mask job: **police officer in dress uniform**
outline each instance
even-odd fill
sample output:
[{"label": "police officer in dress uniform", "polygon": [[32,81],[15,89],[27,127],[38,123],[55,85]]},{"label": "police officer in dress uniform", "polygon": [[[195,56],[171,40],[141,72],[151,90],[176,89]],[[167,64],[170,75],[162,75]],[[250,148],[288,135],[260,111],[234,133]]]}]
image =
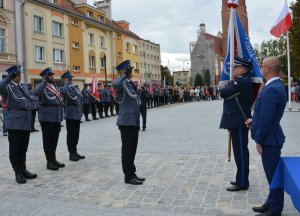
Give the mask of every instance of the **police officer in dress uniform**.
[{"label": "police officer in dress uniform", "polygon": [[[227,188],[228,191],[234,191],[247,190],[249,186],[249,160],[248,139],[248,135],[249,129],[245,123],[245,118],[251,118],[252,90],[252,83],[250,75],[250,72],[252,68],[252,63],[246,60],[237,57],[234,61],[234,68],[233,73],[235,80],[229,82],[225,87],[221,89],[221,97],[224,98],[223,111],[220,128],[228,129],[231,133],[234,156],[237,168],[236,180],[230,183],[234,186]],[[241,110],[239,107],[240,104]]]},{"label": "police officer in dress uniform", "polygon": [[64,81],[64,85],[60,90],[65,102],[64,115],[65,120],[66,118],[67,138],[67,143],[69,154],[69,160],[74,161],[78,161],[79,159],[83,159],[86,157],[85,156],[78,154],[77,150],[78,140],[79,142],[80,126],[80,122],[82,114],[82,108],[81,104],[82,96],[78,88],[73,85],[72,80],[73,76],[72,75],[69,71],[66,71],[60,78]]},{"label": "police officer in dress uniform", "polygon": [[139,86],[138,93],[140,101],[140,112],[142,116],[143,122],[142,121],[143,125],[142,127],[144,132],[146,129],[146,123],[147,109],[147,105],[148,93],[147,89],[145,89],[143,84],[142,84]]},{"label": "police officer in dress uniform", "polygon": [[56,160],[56,150],[60,131],[62,130],[60,125],[63,120],[63,100],[59,91],[53,80],[54,73],[51,68],[46,68],[39,74],[44,80],[35,88],[34,94],[38,97],[39,105],[39,115],[38,117],[41,125],[43,142],[43,146],[47,162],[47,169],[56,171],[60,168],[65,167],[65,164],[61,163]]},{"label": "police officer in dress uniform", "polygon": [[105,117],[103,116],[104,106],[104,90],[102,88],[102,83],[98,83],[97,86],[98,86],[98,90],[97,88],[99,95],[100,99],[97,103],[97,107],[99,115],[99,119],[100,117],[101,119]]},{"label": "police officer in dress uniform", "polygon": [[111,99],[110,98],[110,94],[107,84],[103,90],[104,106],[105,117],[111,117],[108,115],[108,111],[110,106]]},{"label": "police officer in dress uniform", "polygon": [[29,172],[26,168],[26,153],[28,148],[30,136],[32,117],[31,111],[33,107],[33,98],[24,84],[20,83],[21,79],[21,66],[16,65],[7,69],[8,76],[0,83],[0,93],[2,96],[4,101],[6,101],[7,110],[7,114],[5,120],[5,124],[8,131],[9,151],[9,155],[10,161],[15,172],[15,177],[16,181],[20,184],[26,183],[26,179],[33,179],[37,177],[37,174],[33,174]]},{"label": "police officer in dress uniform", "polygon": [[37,97],[33,94],[32,84],[31,83],[27,85],[29,91],[33,99],[33,103],[32,116],[32,127],[31,132],[37,132],[40,130],[35,129],[34,123],[35,124],[36,115],[38,108],[38,101]]},{"label": "police officer in dress uniform", "polygon": [[122,164],[123,172],[125,176],[125,183],[129,184],[138,185],[142,184],[145,179],[137,176],[136,173],[136,168],[134,162],[138,143],[139,127],[140,119],[139,98],[137,92],[137,88],[130,80],[132,73],[132,68],[128,59],[117,66],[116,69],[119,71],[120,75],[112,84],[116,92],[116,101],[120,104],[119,109],[119,113],[117,121],[117,124],[120,130],[122,143]]},{"label": "police officer in dress uniform", "polygon": [[92,121],[88,118],[90,106],[90,92],[88,88],[88,84],[84,84],[84,88],[82,89],[81,93],[83,97],[82,100],[83,106],[83,110],[85,118],[85,121]]},{"label": "police officer in dress uniform", "polygon": [[[266,85],[262,90],[259,97],[257,99],[254,111],[253,118],[246,121],[248,125],[252,124],[251,133],[251,137],[256,143],[256,148],[259,154],[262,158],[263,167],[269,184],[271,183],[277,167],[280,160],[281,150],[285,141],[285,136],[280,125],[281,119],[284,113],[287,99],[286,93],[283,85],[279,77],[281,69],[281,63],[278,57],[267,57],[262,64],[262,74],[267,81]],[[282,212],[284,203],[284,191],[282,187],[278,189],[270,190],[266,201],[261,207],[253,207],[254,212],[262,213],[256,216],[280,216]]]}]

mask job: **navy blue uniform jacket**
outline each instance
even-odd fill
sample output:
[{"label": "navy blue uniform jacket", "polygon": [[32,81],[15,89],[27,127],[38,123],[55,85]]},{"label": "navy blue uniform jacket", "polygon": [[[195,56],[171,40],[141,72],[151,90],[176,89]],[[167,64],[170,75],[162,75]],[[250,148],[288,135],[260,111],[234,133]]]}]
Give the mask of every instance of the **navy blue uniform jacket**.
[{"label": "navy blue uniform jacket", "polygon": [[235,81],[230,81],[224,88],[220,90],[220,94],[223,99],[224,97],[223,109],[222,120],[221,118],[220,128],[228,129],[233,128],[246,128],[245,120],[241,111],[235,99],[236,98],[227,99],[235,94],[239,93],[238,100],[246,117],[247,118],[251,118],[252,91],[252,82],[250,77],[247,73],[243,76],[239,76]]}]

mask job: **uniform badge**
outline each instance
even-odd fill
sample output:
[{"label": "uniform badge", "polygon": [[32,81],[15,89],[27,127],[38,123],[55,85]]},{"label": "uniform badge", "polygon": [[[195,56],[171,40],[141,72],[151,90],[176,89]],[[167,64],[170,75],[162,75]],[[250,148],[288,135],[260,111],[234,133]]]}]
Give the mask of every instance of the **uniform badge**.
[{"label": "uniform badge", "polygon": [[234,81],[234,85],[237,85],[237,83],[238,82]]}]

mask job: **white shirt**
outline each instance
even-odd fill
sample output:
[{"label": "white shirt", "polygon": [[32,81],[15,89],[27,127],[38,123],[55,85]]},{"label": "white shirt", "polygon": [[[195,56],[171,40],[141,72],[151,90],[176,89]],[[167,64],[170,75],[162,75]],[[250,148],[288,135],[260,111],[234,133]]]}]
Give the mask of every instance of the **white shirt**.
[{"label": "white shirt", "polygon": [[278,77],[274,77],[272,78],[266,82],[266,86],[270,84],[272,82],[276,80],[277,80],[281,79]]}]

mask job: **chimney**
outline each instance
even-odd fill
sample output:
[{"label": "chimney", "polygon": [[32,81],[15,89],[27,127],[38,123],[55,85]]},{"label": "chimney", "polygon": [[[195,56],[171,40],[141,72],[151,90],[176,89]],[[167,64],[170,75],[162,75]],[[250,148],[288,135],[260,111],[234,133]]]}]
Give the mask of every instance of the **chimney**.
[{"label": "chimney", "polygon": [[206,33],[206,28],[204,23],[201,23],[199,27],[200,27],[197,33],[197,37],[198,39],[201,33]]},{"label": "chimney", "polygon": [[111,0],[103,0],[101,1],[96,1],[94,2],[94,6],[99,10],[105,13],[107,18],[111,20],[112,20],[111,2]]}]

